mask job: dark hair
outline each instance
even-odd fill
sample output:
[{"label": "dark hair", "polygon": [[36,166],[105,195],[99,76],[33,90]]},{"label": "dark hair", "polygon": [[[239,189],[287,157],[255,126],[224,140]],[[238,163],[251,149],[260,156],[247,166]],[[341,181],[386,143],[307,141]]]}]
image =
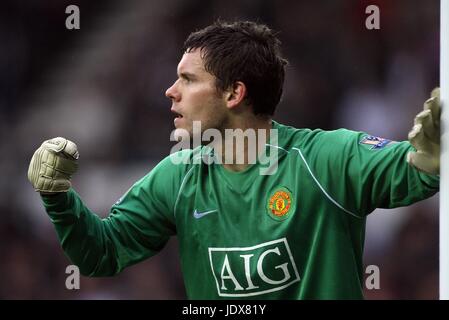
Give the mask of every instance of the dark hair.
[{"label": "dark hair", "polygon": [[246,102],[254,107],[254,114],[273,115],[276,107],[280,100],[282,94],[287,60],[281,57],[280,50],[280,41],[272,30],[265,25],[247,21],[242,21],[230,23],[219,21],[205,28],[190,34],[184,44],[184,52],[190,52],[196,49],[201,49],[206,70],[217,78],[217,89],[224,90],[228,89],[237,81],[243,82],[247,88]]}]

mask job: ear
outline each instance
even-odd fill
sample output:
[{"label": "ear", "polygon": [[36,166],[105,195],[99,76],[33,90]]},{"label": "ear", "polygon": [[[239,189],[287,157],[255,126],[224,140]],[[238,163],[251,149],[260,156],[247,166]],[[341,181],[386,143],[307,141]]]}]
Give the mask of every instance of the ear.
[{"label": "ear", "polygon": [[247,93],[247,89],[245,84],[244,83],[240,81],[236,81],[233,85],[233,86],[228,89],[226,93],[226,99],[227,107],[230,109],[234,108],[242,103]]}]

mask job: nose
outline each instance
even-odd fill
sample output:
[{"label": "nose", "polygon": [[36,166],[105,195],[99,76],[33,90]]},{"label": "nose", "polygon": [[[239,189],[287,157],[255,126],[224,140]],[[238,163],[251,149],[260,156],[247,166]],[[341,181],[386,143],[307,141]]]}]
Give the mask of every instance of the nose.
[{"label": "nose", "polygon": [[179,101],[180,99],[180,94],[176,87],[176,81],[172,86],[167,89],[165,93],[166,97],[174,101]]}]

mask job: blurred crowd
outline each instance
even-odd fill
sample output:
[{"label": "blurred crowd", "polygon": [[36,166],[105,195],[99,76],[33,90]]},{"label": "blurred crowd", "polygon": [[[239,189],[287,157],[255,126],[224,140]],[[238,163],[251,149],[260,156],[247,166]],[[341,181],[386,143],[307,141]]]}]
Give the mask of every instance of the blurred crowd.
[{"label": "blurred crowd", "polygon": [[[344,127],[395,140],[405,140],[413,120],[433,87],[439,83],[439,1],[400,0],[300,1],[292,0],[280,1],[242,0],[237,2],[188,0],[127,1],[47,0],[25,1],[5,0],[0,7],[0,170],[0,299],[181,299],[185,297],[175,237],[159,255],[126,270],[114,278],[81,278],[81,290],[66,290],[66,268],[70,263],[60,248],[56,235],[38,197],[26,179],[28,164],[33,152],[43,140],[57,136],[64,136],[76,142],[80,150],[80,169],[72,183],[87,205],[101,216],[106,216],[111,205],[139,178],[170,152],[172,123],[170,103],[163,93],[174,80],[183,42],[189,32],[208,25],[218,18],[227,20],[248,19],[264,22],[279,32],[284,55],[289,60],[283,97],[274,120],[298,127],[333,129]],[[365,265],[378,265],[380,272],[380,289],[365,291],[367,299],[438,299],[438,196],[409,207],[391,210],[378,210],[369,216],[365,249]],[[65,7],[71,4],[79,5],[81,17],[80,30],[67,30]],[[367,30],[365,8],[372,3],[380,8],[380,30]]]}]

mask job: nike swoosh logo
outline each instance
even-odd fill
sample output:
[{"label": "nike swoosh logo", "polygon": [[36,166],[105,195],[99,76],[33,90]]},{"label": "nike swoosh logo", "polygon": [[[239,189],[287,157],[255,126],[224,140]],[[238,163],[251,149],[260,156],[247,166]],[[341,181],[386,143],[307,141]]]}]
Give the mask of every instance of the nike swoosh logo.
[{"label": "nike swoosh logo", "polygon": [[193,214],[193,216],[197,219],[201,218],[211,213],[217,212],[218,211],[217,209],[203,212],[198,212],[196,208]]}]

